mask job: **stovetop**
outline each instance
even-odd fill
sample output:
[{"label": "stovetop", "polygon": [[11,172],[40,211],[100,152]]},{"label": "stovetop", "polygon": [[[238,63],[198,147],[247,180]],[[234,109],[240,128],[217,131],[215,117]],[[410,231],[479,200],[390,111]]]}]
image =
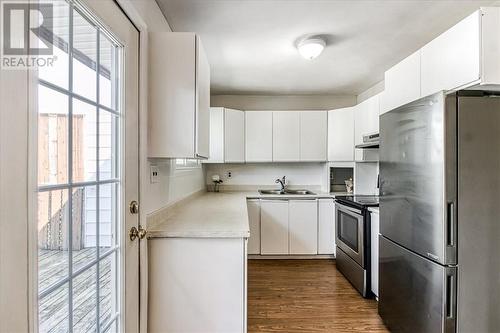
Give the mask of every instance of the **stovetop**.
[{"label": "stovetop", "polygon": [[346,196],[336,196],[335,199],[341,203],[348,205],[349,205],[360,208],[374,207],[378,207],[379,205],[379,197],[374,195],[350,195]]}]

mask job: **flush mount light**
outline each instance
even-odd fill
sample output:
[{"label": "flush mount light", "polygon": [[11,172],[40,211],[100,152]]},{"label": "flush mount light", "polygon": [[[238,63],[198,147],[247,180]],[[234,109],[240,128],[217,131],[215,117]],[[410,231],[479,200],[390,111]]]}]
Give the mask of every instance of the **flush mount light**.
[{"label": "flush mount light", "polygon": [[298,50],[301,55],[306,59],[311,60],[319,56],[322,52],[326,44],[324,40],[321,38],[310,38],[302,41],[297,45]]}]

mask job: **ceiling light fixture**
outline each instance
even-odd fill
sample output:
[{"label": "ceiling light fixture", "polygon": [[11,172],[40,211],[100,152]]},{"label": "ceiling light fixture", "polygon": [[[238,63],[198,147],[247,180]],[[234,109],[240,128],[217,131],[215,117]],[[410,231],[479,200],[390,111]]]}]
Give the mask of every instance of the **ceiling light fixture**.
[{"label": "ceiling light fixture", "polygon": [[319,56],[322,52],[326,45],[325,41],[321,38],[317,37],[313,37],[315,38],[306,39],[300,42],[297,46],[299,53],[306,59],[311,60]]}]

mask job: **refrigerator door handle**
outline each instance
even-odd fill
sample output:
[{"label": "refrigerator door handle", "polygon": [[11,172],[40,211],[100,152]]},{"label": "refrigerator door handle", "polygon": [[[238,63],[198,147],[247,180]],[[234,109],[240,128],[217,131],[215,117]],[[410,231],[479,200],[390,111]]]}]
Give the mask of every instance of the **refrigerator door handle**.
[{"label": "refrigerator door handle", "polygon": [[454,202],[448,202],[447,205],[447,245],[450,246],[455,246],[455,207]]},{"label": "refrigerator door handle", "polygon": [[455,314],[454,311],[455,302],[454,297],[455,291],[454,293],[455,285],[455,276],[453,275],[447,275],[446,278],[446,317],[450,319],[453,319]]},{"label": "refrigerator door handle", "polygon": [[456,326],[456,320],[457,298],[457,277],[456,268],[454,269],[450,269],[446,274],[445,279],[445,302],[444,306],[445,316],[445,328],[444,332],[455,332]]}]

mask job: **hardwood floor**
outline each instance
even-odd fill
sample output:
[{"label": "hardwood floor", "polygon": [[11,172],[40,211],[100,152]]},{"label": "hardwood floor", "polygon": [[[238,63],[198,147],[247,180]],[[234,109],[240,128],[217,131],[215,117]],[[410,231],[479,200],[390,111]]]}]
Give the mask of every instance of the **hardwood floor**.
[{"label": "hardwood floor", "polygon": [[335,267],[335,262],[331,260],[248,260],[248,332],[388,332],[377,313],[377,304],[375,300],[367,300],[361,297],[351,285]]}]

